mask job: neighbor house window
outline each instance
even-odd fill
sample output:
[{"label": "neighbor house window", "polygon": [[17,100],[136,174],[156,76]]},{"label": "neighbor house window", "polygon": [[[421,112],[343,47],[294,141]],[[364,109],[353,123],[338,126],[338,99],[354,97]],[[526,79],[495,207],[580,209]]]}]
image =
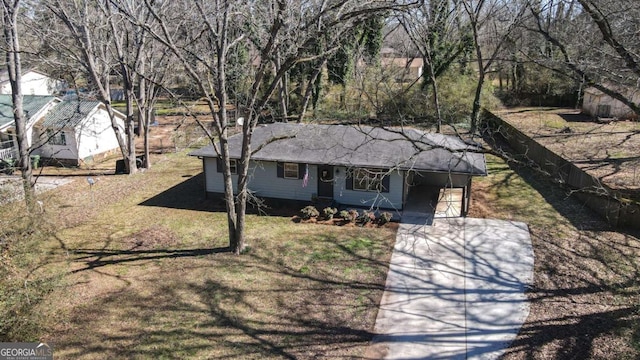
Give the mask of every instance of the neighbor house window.
[{"label": "neighbor house window", "polygon": [[237,160],[235,159],[230,159],[230,170],[231,174],[237,175]]},{"label": "neighbor house window", "polygon": [[284,178],[291,179],[298,179],[299,177],[299,164],[295,163],[284,163]]},{"label": "neighbor house window", "polygon": [[47,130],[47,133],[48,143],[52,145],[67,145],[66,140],[65,132],[63,131],[58,131],[58,132],[51,130]]},{"label": "neighbor house window", "polygon": [[355,169],[353,176],[353,190],[366,191],[382,191],[382,181],[384,174],[383,170],[377,169]]},{"label": "neighbor house window", "polygon": [[[230,171],[232,175],[237,175],[237,170],[238,168],[236,159],[230,159],[229,162],[230,167]],[[216,162],[217,172],[222,173],[224,173],[222,160],[220,158],[216,158]]]},{"label": "neighbor house window", "polygon": [[609,105],[602,105],[602,104],[597,106],[597,116],[606,118],[610,117],[611,110],[611,106]]}]

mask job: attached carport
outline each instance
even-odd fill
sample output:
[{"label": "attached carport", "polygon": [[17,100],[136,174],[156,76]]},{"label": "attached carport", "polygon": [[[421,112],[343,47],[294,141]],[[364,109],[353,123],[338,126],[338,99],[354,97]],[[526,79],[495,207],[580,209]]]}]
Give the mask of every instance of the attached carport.
[{"label": "attached carport", "polygon": [[422,213],[428,214],[432,214],[434,218],[441,217],[463,217],[468,214],[470,201],[472,178],[469,174],[459,174],[418,171],[407,171],[405,177],[405,187],[403,215],[418,215]]}]

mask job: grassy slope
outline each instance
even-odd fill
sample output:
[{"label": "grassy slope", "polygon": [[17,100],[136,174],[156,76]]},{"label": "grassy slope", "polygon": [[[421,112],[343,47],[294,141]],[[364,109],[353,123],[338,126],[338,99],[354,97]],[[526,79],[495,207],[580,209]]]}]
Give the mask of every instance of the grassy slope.
[{"label": "grassy slope", "polygon": [[519,335],[507,353],[505,359],[634,359],[640,357],[640,242],[636,234],[612,230],[594,214],[553,184],[547,182],[527,169],[511,168],[499,158],[488,156],[489,176],[475,182],[473,192],[474,203],[471,216],[502,218],[527,222],[530,228],[536,260],[534,285],[528,295],[532,302],[531,313]]},{"label": "grassy slope", "polygon": [[15,259],[23,259],[15,271],[16,276],[28,276],[55,284],[29,312],[39,314],[36,329],[16,331],[12,335],[29,334],[55,344],[57,358],[283,358],[302,357],[348,358],[361,356],[370,340],[395,235],[392,230],[330,227],[319,225],[294,224],[289,218],[250,216],[248,224],[249,253],[239,257],[223,251],[227,244],[225,214],[209,211],[210,206],[202,195],[201,161],[176,154],[163,156],[150,171],[132,176],[103,176],[91,191],[83,177],[45,195],[44,228],[49,229],[38,244],[31,242],[20,252],[13,248]]}]

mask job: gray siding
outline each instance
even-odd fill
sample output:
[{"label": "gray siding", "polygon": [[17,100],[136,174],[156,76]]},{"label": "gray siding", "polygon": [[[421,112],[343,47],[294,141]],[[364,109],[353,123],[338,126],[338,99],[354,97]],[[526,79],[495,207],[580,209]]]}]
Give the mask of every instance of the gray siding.
[{"label": "gray siding", "polygon": [[317,194],[317,167],[313,165],[309,165],[309,177],[307,186],[303,188],[303,180],[299,179],[286,179],[277,177],[277,163],[273,162],[253,162],[249,171],[251,178],[249,182],[249,187],[257,196],[305,201],[312,201],[312,195]]},{"label": "gray siding", "polygon": [[[286,179],[277,177],[277,163],[273,162],[256,162],[252,161],[249,170],[249,189],[254,192],[256,196],[306,201],[311,201],[313,195],[317,193],[317,167],[314,165],[309,165],[309,177],[307,186],[303,188],[303,180],[299,179]],[[223,175],[217,171],[216,158],[205,158],[206,189],[208,192],[223,193],[224,191]],[[237,192],[237,176],[233,175],[233,180],[234,192]]]},{"label": "gray siding", "polygon": [[[277,162],[252,162],[249,171],[250,176],[249,187],[257,196],[273,198],[289,199],[303,201],[311,201],[313,196],[317,195],[317,165],[309,165],[309,178],[307,187],[301,186],[304,180],[277,178]],[[352,190],[346,190],[346,167],[334,167],[334,194],[334,199],[340,204],[356,206],[369,206],[394,209],[402,209],[403,191],[403,175],[399,172],[390,173],[389,186],[389,193],[381,193]],[[216,158],[205,158],[204,163],[206,183],[206,191],[216,193],[224,193],[224,186],[222,173],[217,172]],[[237,176],[233,175],[234,192],[237,192]]]},{"label": "gray siding", "polygon": [[347,167],[335,167],[334,170],[339,172],[335,174],[334,193],[334,199],[341,204],[357,206],[376,207],[402,210],[403,196],[403,177],[401,172],[395,171],[388,175],[390,177],[389,182],[389,192],[381,193],[352,190],[346,190],[346,177]]}]

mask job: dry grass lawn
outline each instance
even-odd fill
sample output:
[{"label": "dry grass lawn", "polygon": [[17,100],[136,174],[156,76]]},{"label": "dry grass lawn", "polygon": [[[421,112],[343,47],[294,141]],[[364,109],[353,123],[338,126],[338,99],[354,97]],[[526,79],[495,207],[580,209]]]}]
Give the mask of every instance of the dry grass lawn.
[{"label": "dry grass lawn", "polygon": [[[250,216],[248,223],[249,252],[239,257],[226,251],[227,242],[225,213],[212,211],[211,203],[204,199],[201,161],[181,154],[158,154],[150,171],[130,176],[103,176],[91,190],[82,175],[71,183],[43,195],[45,212],[38,221],[40,236],[4,247],[2,252],[15,266],[2,268],[5,280],[26,278],[25,288],[37,283],[53,284],[31,302],[26,316],[0,336],[4,340],[37,340],[53,343],[57,359],[154,358],[328,358],[361,358],[370,341],[395,236],[394,230],[334,227],[294,223],[287,217]],[[21,203],[14,203],[0,210],[5,219],[20,213]],[[6,306],[16,294],[0,298],[0,305]],[[30,294],[22,294],[23,304]]]},{"label": "dry grass lawn", "polygon": [[527,168],[511,168],[497,157],[488,156],[489,177],[474,180],[472,211],[470,216],[508,219],[527,222],[530,230],[535,254],[534,283],[528,294],[531,304],[531,312],[517,338],[503,359],[640,359],[640,241],[637,233],[611,229],[605,222],[573,198],[568,197],[562,189]]},{"label": "dry grass lawn", "polygon": [[629,190],[640,192],[640,157],[637,152],[640,147],[640,123],[629,121],[615,121],[608,123],[599,123],[588,117],[581,115],[579,110],[550,108],[513,108],[495,112],[497,115],[528,135],[544,146],[572,162],[592,175],[598,178],[605,184],[614,189]]}]

